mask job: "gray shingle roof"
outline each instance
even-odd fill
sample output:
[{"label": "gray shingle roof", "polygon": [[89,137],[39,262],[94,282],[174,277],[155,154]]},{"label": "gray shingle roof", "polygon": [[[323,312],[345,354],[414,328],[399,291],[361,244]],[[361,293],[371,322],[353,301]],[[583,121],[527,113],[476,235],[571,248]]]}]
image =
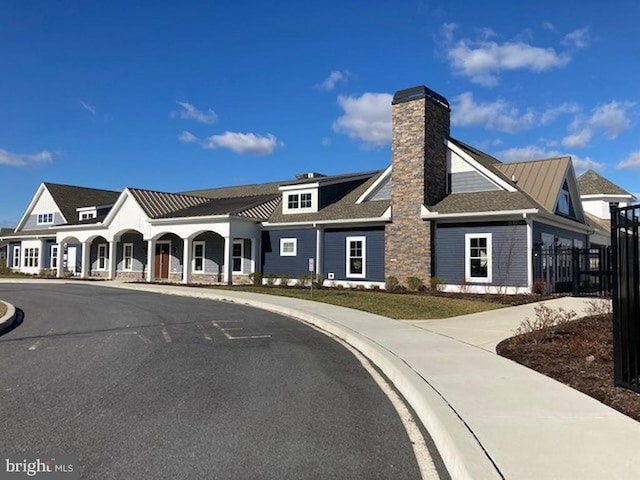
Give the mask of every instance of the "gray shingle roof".
[{"label": "gray shingle roof", "polygon": [[595,172],[594,170],[590,169],[578,178],[578,185],[581,195],[603,195],[607,194],[616,195],[631,195],[631,194],[617,185]]},{"label": "gray shingle roof", "polygon": [[161,192],[131,188],[128,188],[134,198],[144,211],[149,218],[160,218],[165,217],[169,214],[187,209],[195,206],[204,204],[210,201],[208,198],[189,195]]},{"label": "gray shingle roof", "polygon": [[376,218],[381,217],[390,205],[390,200],[381,200],[371,201],[355,204],[358,199],[376,180],[383,172],[379,171],[376,172],[367,172],[372,176],[338,200],[334,202],[314,213],[290,214],[283,214],[281,203],[275,210],[273,214],[269,219],[270,223],[318,222],[350,219],[354,220]]},{"label": "gray shingle roof", "polygon": [[429,208],[430,211],[442,214],[461,213],[492,212],[538,208],[541,207],[527,195],[520,191],[512,192],[501,190],[493,190],[495,191],[472,192],[451,194],[435,205]]},{"label": "gray shingle roof", "polygon": [[82,207],[114,205],[121,192],[58,184],[45,182],[44,184],[47,189],[60,209],[63,215],[69,224],[76,224],[80,223],[76,209]]},{"label": "gray shingle roof", "polygon": [[182,194],[210,198],[224,198],[243,197],[259,195],[276,194],[279,192],[279,186],[286,182],[270,182],[270,183],[223,187],[182,192]]}]

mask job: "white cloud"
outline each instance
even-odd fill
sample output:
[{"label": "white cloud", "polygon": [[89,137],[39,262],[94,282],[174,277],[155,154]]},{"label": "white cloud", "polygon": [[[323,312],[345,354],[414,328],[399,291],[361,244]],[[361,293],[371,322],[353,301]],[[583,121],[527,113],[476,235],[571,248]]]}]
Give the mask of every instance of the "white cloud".
[{"label": "white cloud", "polygon": [[227,131],[221,135],[212,135],[205,140],[202,145],[204,149],[226,148],[231,150],[238,154],[269,155],[278,147],[285,146],[282,142],[278,141],[276,137],[271,134],[264,136],[257,135],[253,133],[249,133],[231,132]]},{"label": "white cloud", "polygon": [[321,145],[325,147],[326,147],[330,146],[332,142],[330,137],[323,137],[321,141]]},{"label": "white cloud", "polygon": [[548,21],[546,22],[544,22],[542,26],[544,30],[555,31],[555,27],[554,24]]},{"label": "white cloud", "polygon": [[621,161],[616,165],[616,169],[629,169],[640,170],[640,149],[629,154],[625,159]]},{"label": "white cloud", "polygon": [[513,41],[501,43],[483,40],[477,41],[466,38],[455,40],[456,24],[448,24],[443,27],[442,36],[445,41],[446,55],[450,62],[454,73],[468,77],[472,82],[488,86],[494,86],[498,84],[498,76],[501,71],[522,69],[537,72],[562,67],[569,63],[571,59],[569,55],[558,53],[552,48],[544,48],[531,45],[523,41]]},{"label": "white cloud", "polygon": [[95,107],[81,100],[80,99],[80,104],[82,108],[83,108],[89,112],[93,115],[97,114],[96,113],[96,111]]},{"label": "white cloud", "polygon": [[581,148],[586,146],[591,140],[593,136],[593,132],[591,128],[585,127],[580,130],[563,138],[562,145],[569,148]]},{"label": "white cloud", "polygon": [[495,158],[498,158],[505,162],[516,162],[539,159],[555,157],[560,155],[558,151],[552,150],[547,150],[538,146],[531,145],[531,146],[520,147],[507,149],[497,153]]},{"label": "white cloud", "polygon": [[585,28],[581,29],[577,29],[571,32],[565,36],[562,43],[565,45],[573,46],[579,48],[587,48],[590,44],[590,35],[588,29]]},{"label": "white cloud", "polygon": [[43,164],[52,163],[53,159],[52,153],[45,150],[34,154],[19,154],[0,149],[0,165],[15,166],[26,166]]},{"label": "white cloud", "polygon": [[523,147],[507,149],[496,154],[496,157],[505,162],[516,162],[541,159],[560,157],[567,156],[571,156],[573,165],[577,175],[589,169],[599,170],[603,168],[604,164],[595,161],[589,157],[582,158],[574,155],[556,150],[549,150],[533,145]]},{"label": "white cloud", "polygon": [[322,83],[316,86],[316,87],[326,91],[330,91],[334,89],[339,82],[346,83],[351,75],[349,71],[341,71],[333,70],[329,75]]},{"label": "white cloud", "polygon": [[570,129],[573,133],[565,137],[562,142],[564,146],[571,148],[584,147],[589,143],[596,131],[602,130],[609,139],[614,139],[630,127],[631,122],[628,116],[628,110],[634,106],[635,102],[620,102],[614,101],[607,104],[597,107],[587,119],[577,117],[572,123]]},{"label": "white cloud", "polygon": [[212,124],[217,121],[217,114],[211,109],[209,109],[205,112],[199,110],[190,103],[177,101],[176,103],[181,107],[179,110],[171,113],[171,118],[178,118],[195,120],[197,123]]},{"label": "white cloud", "polygon": [[379,147],[388,144],[391,140],[391,104],[393,95],[385,93],[364,93],[361,97],[343,96],[338,96],[338,104],[344,111],[344,115],[340,116],[333,124],[334,131],[345,134],[351,139],[362,143],[364,147],[371,148]]},{"label": "white cloud", "polygon": [[[571,57],[566,53],[559,53],[553,48],[536,47],[523,40],[516,40],[499,43],[495,41],[488,41],[486,33],[481,33],[480,40],[473,40],[468,38],[456,39],[455,33],[457,29],[457,24],[445,24],[442,29],[442,36],[447,57],[455,73],[469,78],[472,82],[487,86],[494,86],[498,84],[499,72],[507,70],[529,70],[535,72],[541,72],[555,68],[563,67],[571,61]],[[574,34],[574,43],[580,40],[579,35]]]},{"label": "white cloud", "polygon": [[579,112],[580,108],[577,104],[569,103],[564,103],[554,107],[546,109],[541,116],[540,121],[542,125],[547,125],[551,123],[555,120],[561,115],[568,114],[575,114]]},{"label": "white cloud", "polygon": [[492,102],[476,103],[471,92],[466,92],[453,99],[451,119],[452,124],[458,126],[477,126],[484,125],[487,129],[510,133],[514,133],[523,130],[534,128],[536,121],[535,113],[530,109],[525,112],[521,112],[516,108],[501,99]]},{"label": "white cloud", "polygon": [[198,141],[198,139],[195,135],[190,132],[185,130],[180,134],[178,138],[180,142],[187,143],[194,143]]}]

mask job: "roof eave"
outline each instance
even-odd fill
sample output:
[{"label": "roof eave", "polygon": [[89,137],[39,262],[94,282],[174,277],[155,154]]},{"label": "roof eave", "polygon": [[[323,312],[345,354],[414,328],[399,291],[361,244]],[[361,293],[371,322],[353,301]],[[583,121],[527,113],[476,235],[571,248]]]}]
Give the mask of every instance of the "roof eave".
[{"label": "roof eave", "polygon": [[535,215],[540,213],[540,209],[523,209],[513,210],[491,211],[472,212],[450,213],[441,213],[429,211],[424,205],[420,216],[424,220],[438,220],[462,218],[463,219],[481,217],[479,218],[512,217],[525,217],[529,215]]}]

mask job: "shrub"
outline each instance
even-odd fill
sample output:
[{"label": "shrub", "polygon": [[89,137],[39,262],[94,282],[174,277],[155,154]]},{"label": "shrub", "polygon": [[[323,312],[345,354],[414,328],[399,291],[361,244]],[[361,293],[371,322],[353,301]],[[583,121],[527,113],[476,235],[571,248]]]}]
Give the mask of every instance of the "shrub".
[{"label": "shrub", "polygon": [[274,286],[276,276],[273,274],[269,273],[264,276],[266,280],[266,285],[270,287]]},{"label": "shrub", "polygon": [[532,288],[532,293],[540,295],[547,293],[547,287],[546,282],[545,282],[541,280],[536,280],[538,281],[534,281]]},{"label": "shrub", "polygon": [[463,294],[468,294],[470,291],[470,283],[464,279],[462,279],[458,282],[459,292]]},{"label": "shrub", "polygon": [[296,286],[301,287],[307,287],[310,285],[311,279],[311,275],[309,274],[302,274],[304,275],[300,275],[296,282]]},{"label": "shrub", "polygon": [[586,307],[584,308],[584,312],[586,316],[591,316],[607,314],[612,314],[613,312],[612,304],[611,300],[602,299],[601,297],[596,299],[591,299],[586,302]]},{"label": "shrub", "polygon": [[399,285],[399,283],[398,279],[394,276],[387,276],[385,282],[385,289],[388,291],[392,291],[396,290]]},{"label": "shrub", "polygon": [[0,258],[0,273],[4,274],[10,272],[10,269],[7,267],[6,260],[5,258]]},{"label": "shrub", "polygon": [[324,284],[324,276],[321,274],[316,274],[314,277],[314,288],[323,288]]},{"label": "shrub", "polygon": [[574,319],[577,314],[572,310],[568,311],[562,308],[556,310],[549,307],[542,303],[534,308],[536,318],[532,320],[527,317],[514,332],[516,335],[531,334],[535,343],[543,343],[548,341],[559,332],[560,327],[564,324]]},{"label": "shrub", "polygon": [[443,285],[446,284],[446,280],[443,279],[437,276],[434,276],[430,278],[429,282],[431,290],[437,291],[441,291]]},{"label": "shrub", "polygon": [[289,281],[291,280],[291,275],[289,274],[280,274],[279,276],[280,282],[280,286],[285,286],[285,287],[289,285]]},{"label": "shrub", "polygon": [[361,284],[359,284],[355,286],[355,289],[359,291],[363,291],[366,290],[366,289],[365,285]]},{"label": "shrub", "polygon": [[417,277],[411,276],[410,275],[407,279],[407,285],[409,289],[413,291],[417,291],[423,288],[424,287],[424,283],[422,279]]},{"label": "shrub", "polygon": [[249,273],[249,278],[254,286],[261,286],[263,282],[263,276],[261,272],[254,272],[250,274]]}]

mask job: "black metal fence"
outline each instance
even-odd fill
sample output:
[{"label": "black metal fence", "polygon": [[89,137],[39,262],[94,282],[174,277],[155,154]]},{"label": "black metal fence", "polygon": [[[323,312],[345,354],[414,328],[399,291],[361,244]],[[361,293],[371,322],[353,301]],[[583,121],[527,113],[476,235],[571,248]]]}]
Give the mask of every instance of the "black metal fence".
[{"label": "black metal fence", "polygon": [[575,295],[590,295],[609,296],[611,292],[611,283],[612,269],[611,265],[612,251],[610,247],[582,249],[562,246],[552,246],[550,247],[537,247],[534,252],[534,290],[538,293],[571,293]]},{"label": "black metal fence", "polygon": [[614,357],[614,373],[615,385],[625,387],[640,392],[640,238],[639,234],[640,222],[640,205],[628,207],[611,207],[611,228],[613,259],[613,335]]}]

